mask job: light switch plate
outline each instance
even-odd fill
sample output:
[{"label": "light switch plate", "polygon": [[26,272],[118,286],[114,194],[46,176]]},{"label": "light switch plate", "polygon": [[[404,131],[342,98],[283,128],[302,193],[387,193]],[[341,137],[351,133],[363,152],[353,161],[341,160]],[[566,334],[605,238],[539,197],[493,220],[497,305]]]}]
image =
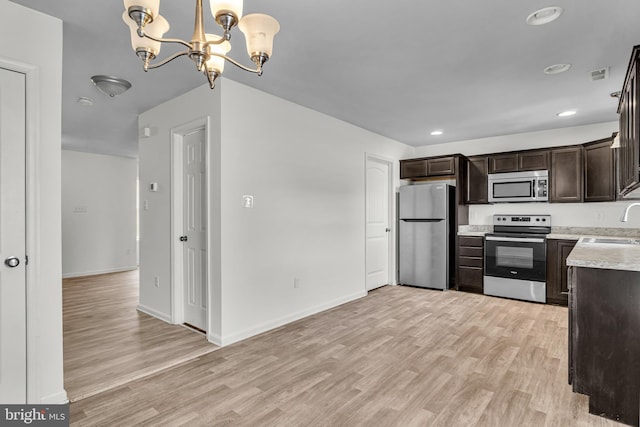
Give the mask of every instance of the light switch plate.
[{"label": "light switch plate", "polygon": [[243,195],[243,207],[246,208],[253,208],[253,196],[251,195]]}]

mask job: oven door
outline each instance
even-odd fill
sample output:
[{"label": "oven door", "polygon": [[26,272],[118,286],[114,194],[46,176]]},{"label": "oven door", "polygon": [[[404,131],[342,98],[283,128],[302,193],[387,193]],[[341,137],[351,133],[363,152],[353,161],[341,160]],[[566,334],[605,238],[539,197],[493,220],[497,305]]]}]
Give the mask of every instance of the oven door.
[{"label": "oven door", "polygon": [[485,275],[489,276],[539,282],[546,282],[546,242],[545,237],[533,236],[517,236],[512,237],[489,235],[485,237]]}]

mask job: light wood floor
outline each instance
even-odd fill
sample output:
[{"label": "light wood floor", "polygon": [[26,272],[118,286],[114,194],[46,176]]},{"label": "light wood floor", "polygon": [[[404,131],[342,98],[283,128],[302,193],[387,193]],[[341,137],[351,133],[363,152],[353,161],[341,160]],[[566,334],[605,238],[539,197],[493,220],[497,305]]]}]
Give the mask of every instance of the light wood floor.
[{"label": "light wood floor", "polygon": [[207,342],[204,336],[180,326],[171,325],[136,310],[138,302],[138,271],[131,271],[88,277],[63,279],[64,368],[65,388],[72,402],[181,363],[219,348]]},{"label": "light wood floor", "polygon": [[587,397],[573,393],[567,382],[567,309],[464,293],[432,291],[406,287],[384,287],[361,299],[205,355],[190,362],[118,388],[71,404],[71,425],[268,426],[612,426],[619,424],[589,414]]}]

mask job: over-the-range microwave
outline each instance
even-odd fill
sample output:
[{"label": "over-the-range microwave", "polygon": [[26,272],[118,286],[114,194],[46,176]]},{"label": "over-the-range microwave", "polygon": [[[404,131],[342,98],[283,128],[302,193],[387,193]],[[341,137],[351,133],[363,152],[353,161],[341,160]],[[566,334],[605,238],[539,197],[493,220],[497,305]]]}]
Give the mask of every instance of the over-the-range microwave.
[{"label": "over-the-range microwave", "polygon": [[548,170],[505,173],[488,174],[488,198],[490,203],[505,202],[533,202],[548,201]]}]

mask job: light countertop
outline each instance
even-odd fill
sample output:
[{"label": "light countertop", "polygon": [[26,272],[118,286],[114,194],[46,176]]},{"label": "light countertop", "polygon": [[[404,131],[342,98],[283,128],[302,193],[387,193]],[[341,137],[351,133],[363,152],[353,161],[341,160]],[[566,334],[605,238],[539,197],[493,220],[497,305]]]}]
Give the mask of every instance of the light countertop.
[{"label": "light countertop", "polygon": [[568,266],[633,271],[640,271],[640,245],[622,245],[602,243],[591,243],[585,242],[588,238],[582,237],[571,252],[566,262]]}]

